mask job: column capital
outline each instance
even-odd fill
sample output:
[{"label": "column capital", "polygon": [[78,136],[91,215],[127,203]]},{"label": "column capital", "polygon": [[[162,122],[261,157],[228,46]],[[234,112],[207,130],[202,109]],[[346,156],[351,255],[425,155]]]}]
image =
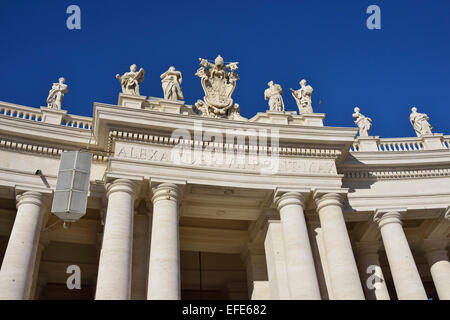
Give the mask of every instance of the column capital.
[{"label": "column capital", "polygon": [[305,205],[305,198],[306,198],[304,194],[300,192],[290,191],[291,192],[286,192],[274,198],[274,201],[277,206],[278,210],[281,210],[284,206],[289,205],[300,205],[303,209]]},{"label": "column capital", "polygon": [[314,195],[314,199],[316,203],[317,207],[317,211],[318,211],[327,206],[332,205],[338,206],[342,208],[343,207],[343,203],[342,203],[345,197],[345,194],[341,193],[332,192],[328,193],[316,193],[315,191]]},{"label": "column capital", "polygon": [[26,191],[21,193],[16,196],[16,206],[17,208],[22,205],[25,204],[33,204],[38,206],[41,207],[46,210],[50,208],[51,203],[49,195],[40,193],[41,192],[33,191]]},{"label": "column capital", "polygon": [[175,184],[171,183],[161,183],[154,188],[152,188],[153,195],[152,198],[152,202],[154,203],[160,200],[173,200],[177,202],[178,203],[180,199],[181,195],[181,191],[179,187]]},{"label": "column capital", "polygon": [[120,191],[122,192],[126,192],[130,194],[134,197],[136,189],[136,182],[133,181],[128,179],[119,178],[114,180],[106,185],[107,192],[106,193],[107,198],[110,198],[109,197],[112,193]]},{"label": "column capital", "polygon": [[381,228],[385,225],[391,223],[398,223],[402,226],[402,222],[401,220],[402,216],[406,210],[407,209],[402,208],[399,208],[395,209],[377,209],[374,214],[373,217],[373,221],[378,224],[378,227]]}]

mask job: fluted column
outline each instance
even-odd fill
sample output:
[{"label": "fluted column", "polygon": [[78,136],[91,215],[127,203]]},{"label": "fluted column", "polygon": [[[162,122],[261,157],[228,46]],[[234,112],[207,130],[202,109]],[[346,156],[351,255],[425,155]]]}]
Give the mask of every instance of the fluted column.
[{"label": "fluted column", "polygon": [[424,241],[423,249],[424,249],[425,256],[430,267],[430,270],[432,277],[438,296],[440,300],[450,300],[450,264],[448,256],[447,249],[448,239],[438,240],[434,240],[429,239]]},{"label": "fluted column", "polygon": [[133,223],[135,183],[126,179],[116,179],[114,182],[108,185],[107,190],[108,204],[103,236],[102,247],[100,255],[96,293],[96,300],[125,300],[130,299],[132,255]]},{"label": "fluted column", "polygon": [[279,198],[276,201],[280,215],[284,250],[286,262],[286,268],[288,280],[288,286],[290,294],[290,298],[294,300],[311,299],[320,300],[321,297],[315,267],[305,219],[303,211],[304,202],[304,198],[302,194],[297,192],[289,192],[284,194]]},{"label": "fluted column", "polygon": [[396,211],[383,212],[377,211],[374,217],[374,221],[378,223],[391,272],[397,295],[399,300],[427,300],[427,296],[410,248],[402,226],[401,217],[401,213]]},{"label": "fluted column", "polygon": [[33,274],[40,234],[43,223],[44,215],[49,203],[47,198],[42,193],[31,191],[27,191],[17,197],[17,212],[13,227],[5,254],[0,272],[0,299],[16,300],[23,299],[29,299],[31,294],[31,289],[33,278]]},{"label": "fluted column", "polygon": [[390,298],[383,273],[380,266],[378,250],[379,251],[380,244],[376,243],[365,243],[361,242],[356,244],[356,254],[363,287],[367,300],[390,300]]},{"label": "fluted column", "polygon": [[149,266],[148,287],[147,300],[179,300],[181,295],[180,272],[179,224],[179,206],[180,190],[175,184],[167,183],[162,183],[153,190],[153,195],[152,199],[153,205],[153,217],[151,235],[151,244]]},{"label": "fluted column", "polygon": [[326,252],[327,266],[331,287],[333,293],[332,298],[338,300],[364,300],[364,293],[361,284],[357,267],[342,210],[342,195],[335,193],[328,193],[321,195],[316,195],[315,198],[321,226],[324,246]]}]

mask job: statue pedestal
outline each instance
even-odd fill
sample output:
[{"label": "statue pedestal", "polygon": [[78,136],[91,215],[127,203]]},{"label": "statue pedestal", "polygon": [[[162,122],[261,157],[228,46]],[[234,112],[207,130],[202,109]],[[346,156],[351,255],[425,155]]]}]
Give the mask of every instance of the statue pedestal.
[{"label": "statue pedestal", "polygon": [[42,122],[46,123],[51,124],[61,125],[62,122],[64,117],[67,113],[67,110],[58,110],[41,106],[43,107],[40,107],[42,115]]},{"label": "statue pedestal", "polygon": [[173,100],[161,99],[156,103],[158,104],[154,106],[152,110],[163,112],[179,114],[182,114],[182,110],[184,106],[184,101],[177,100]]},{"label": "statue pedestal", "polygon": [[378,151],[379,140],[379,136],[362,136],[364,137],[359,136],[356,141],[359,145],[359,151],[367,152],[374,151],[374,152]]},{"label": "statue pedestal", "polygon": [[120,106],[129,108],[142,109],[143,105],[146,100],[146,96],[128,95],[130,94],[119,93],[118,104]]},{"label": "statue pedestal", "polygon": [[436,133],[429,135],[425,135],[421,137],[423,142],[424,150],[431,150],[444,149],[443,143],[442,142],[443,138],[443,134]]},{"label": "statue pedestal", "polygon": [[285,125],[289,124],[289,121],[292,117],[292,113],[287,111],[288,112],[276,111],[269,111],[269,110],[264,113],[260,112],[258,112],[252,119],[251,117],[250,122],[272,123],[273,124],[285,124]]},{"label": "statue pedestal", "polygon": [[316,126],[323,127],[323,120],[325,117],[325,113],[311,113],[307,114],[301,114],[299,117],[300,120],[303,120],[303,125],[308,126]]}]

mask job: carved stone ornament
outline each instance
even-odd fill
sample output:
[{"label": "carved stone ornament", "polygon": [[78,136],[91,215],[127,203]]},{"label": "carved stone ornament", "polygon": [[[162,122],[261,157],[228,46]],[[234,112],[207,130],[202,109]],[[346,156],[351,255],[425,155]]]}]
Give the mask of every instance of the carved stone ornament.
[{"label": "carved stone ornament", "polygon": [[237,119],[241,120],[246,119],[239,115],[239,107],[233,101],[231,97],[235,89],[237,80],[239,80],[237,73],[235,71],[238,67],[238,62],[232,62],[225,65],[222,57],[219,54],[215,60],[214,64],[209,62],[205,59],[199,58],[201,67],[197,71],[195,75],[201,79],[202,87],[205,93],[204,100],[199,100],[194,104],[201,116],[216,118]]},{"label": "carved stone ornament", "polygon": [[68,92],[68,87],[65,83],[64,84],[65,80],[63,77],[60,77],[58,83],[53,83],[52,87],[46,100],[48,108],[57,110],[61,110],[64,94]]},{"label": "carved stone ornament", "polygon": [[355,106],[353,116],[355,124],[358,126],[359,130],[359,135],[362,137],[367,137],[372,125],[372,121],[371,118],[367,117],[360,113],[360,108],[356,107]]},{"label": "carved stone ornament", "polygon": [[140,95],[139,88],[139,84],[143,82],[145,72],[143,68],[142,68],[137,72],[136,73],[137,66],[134,64],[130,66],[130,72],[128,72],[124,73],[121,77],[119,74],[116,74],[116,78],[120,81],[122,87],[122,91],[124,94],[135,95],[139,96]]}]

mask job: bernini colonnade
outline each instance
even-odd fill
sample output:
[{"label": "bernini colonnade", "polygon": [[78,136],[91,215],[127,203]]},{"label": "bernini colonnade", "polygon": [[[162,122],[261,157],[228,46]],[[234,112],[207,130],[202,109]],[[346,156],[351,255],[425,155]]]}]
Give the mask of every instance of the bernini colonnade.
[{"label": "bernini colonnade", "polygon": [[[271,81],[264,93],[269,109],[248,119],[240,115],[240,108],[231,97],[237,81],[237,63],[224,64],[220,56],[211,62],[201,58],[198,73],[206,95],[193,106],[184,103],[181,88],[181,73],[172,67],[161,75],[164,98],[142,96],[138,86],[144,79],[144,70],[132,65],[129,72],[117,76],[122,88],[117,104],[94,103],[93,117],[75,116],[61,108],[67,89],[64,78],[52,86],[46,107],[36,108],[0,101],[0,299],[333,299],[337,300],[450,299],[450,266],[448,255],[450,204],[450,136],[431,132],[427,116],[413,108],[410,120],[417,137],[386,139],[368,135],[373,122],[355,109],[354,117],[357,128],[324,126],[325,114],[313,112],[311,101],[312,87],[303,79],[291,98],[281,96],[281,87]],[[86,214],[68,228],[50,211],[62,152],[81,149],[93,154]],[[79,266],[81,273],[81,289],[69,289],[66,284],[70,265]],[[284,110],[295,100],[299,112]]]}]

